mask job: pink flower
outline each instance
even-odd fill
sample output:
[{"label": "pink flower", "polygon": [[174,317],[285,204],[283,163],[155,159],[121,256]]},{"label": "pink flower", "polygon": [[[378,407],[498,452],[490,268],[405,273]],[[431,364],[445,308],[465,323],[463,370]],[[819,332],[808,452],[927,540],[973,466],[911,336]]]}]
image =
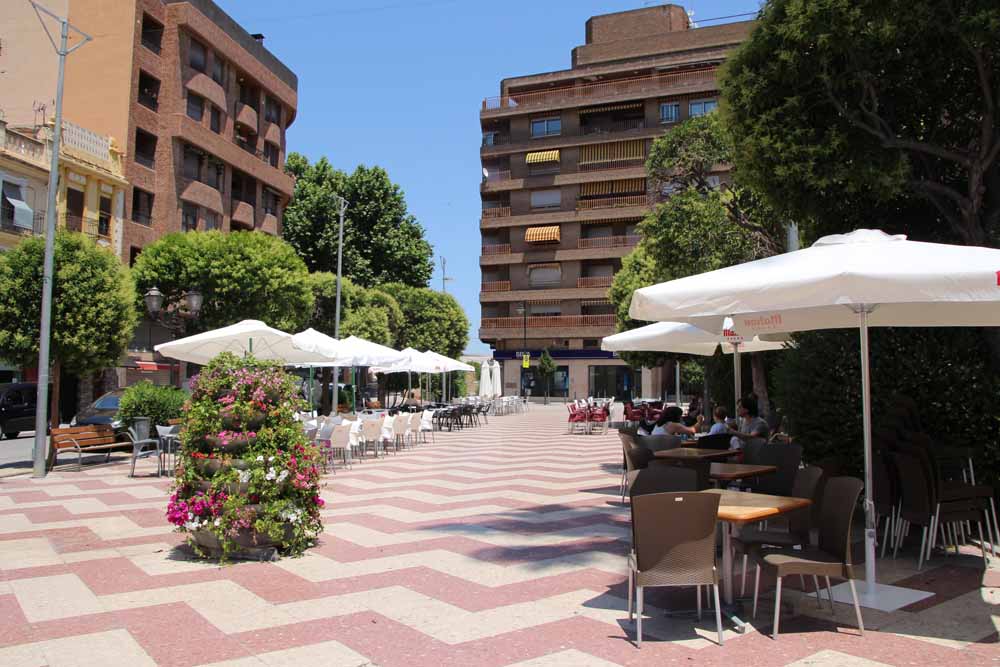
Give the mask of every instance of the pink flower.
[{"label": "pink flower", "polygon": [[316,506],[321,508],[325,506],[325,502],[321,497],[317,495],[318,496],[314,496],[313,501],[314,502]]}]

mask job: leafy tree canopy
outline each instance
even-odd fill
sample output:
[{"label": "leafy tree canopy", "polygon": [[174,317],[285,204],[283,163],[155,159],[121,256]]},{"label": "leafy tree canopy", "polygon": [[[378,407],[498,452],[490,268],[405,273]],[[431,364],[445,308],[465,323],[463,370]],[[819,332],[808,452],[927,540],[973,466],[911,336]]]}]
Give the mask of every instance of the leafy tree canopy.
[{"label": "leafy tree canopy", "polygon": [[420,287],[426,286],[432,274],[432,248],[424,236],[424,229],[408,210],[403,192],[382,167],[360,166],[350,174],[334,169],[324,157],[311,166],[303,155],[291,153],[286,164],[287,171],[296,177],[295,195],[284,213],[283,234],[313,271],[336,271],[339,225],[339,195],[348,201],[345,217],[343,263],[343,273],[362,287],[394,282]]},{"label": "leafy tree canopy", "polygon": [[[135,290],[128,272],[113,253],[97,246],[84,235],[60,230],[55,239],[51,348],[52,361],[80,376],[117,364],[133,333],[137,319]],[[45,238],[31,237],[0,257],[0,349],[0,358],[26,366],[37,365]]]},{"label": "leafy tree canopy", "polygon": [[469,321],[459,303],[452,295],[421,287],[411,287],[399,284],[383,285],[383,291],[394,295],[401,308],[405,324],[402,328],[397,344],[401,347],[412,347],[419,350],[431,350],[453,358],[458,357],[464,350],[468,342]]},{"label": "leafy tree canopy", "polygon": [[164,307],[181,304],[185,293],[191,289],[198,289],[204,297],[204,304],[198,317],[187,322],[191,332],[221,327],[246,319],[258,319],[277,329],[294,332],[304,328],[313,310],[314,296],[306,266],[289,244],[278,238],[258,232],[234,232],[226,234],[217,231],[168,234],[144,249],[132,269],[139,295],[155,285],[165,296]]},{"label": "leafy tree canopy", "polygon": [[972,244],[996,243],[1000,226],[1000,5],[992,0],[768,0],[752,35],[727,62],[722,79],[723,111],[736,141],[734,158],[737,179],[766,196],[774,207],[799,220],[816,219],[823,233],[881,224],[872,220],[872,209],[888,206],[903,193],[917,194],[931,204],[953,238]]},{"label": "leafy tree canopy", "polygon": [[[360,287],[345,277],[341,290],[341,322],[340,333],[342,337],[353,335],[384,345],[396,346],[399,332],[403,325],[403,315],[398,303],[391,295],[379,289]],[[316,305],[309,326],[331,336],[335,336],[336,288],[336,276],[327,272],[319,272],[310,275]]]}]

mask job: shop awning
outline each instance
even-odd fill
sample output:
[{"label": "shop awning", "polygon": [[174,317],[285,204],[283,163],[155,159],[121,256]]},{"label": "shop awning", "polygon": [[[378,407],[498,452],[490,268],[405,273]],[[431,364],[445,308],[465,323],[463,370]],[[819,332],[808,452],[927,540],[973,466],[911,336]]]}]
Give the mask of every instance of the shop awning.
[{"label": "shop awning", "polygon": [[556,149],[554,150],[539,151],[527,153],[526,157],[526,164],[534,164],[550,162],[560,162],[560,151]]},{"label": "shop awning", "polygon": [[627,179],[581,184],[580,192],[581,196],[621,195],[622,194],[637,194],[645,192],[645,178]]},{"label": "shop awning", "polygon": [[525,241],[529,243],[559,242],[561,238],[559,225],[553,225],[551,226],[530,227],[526,230],[525,237]]},{"label": "shop awning", "polygon": [[579,163],[581,165],[622,160],[644,160],[646,156],[645,140],[639,139],[620,142],[586,145],[581,147]]}]

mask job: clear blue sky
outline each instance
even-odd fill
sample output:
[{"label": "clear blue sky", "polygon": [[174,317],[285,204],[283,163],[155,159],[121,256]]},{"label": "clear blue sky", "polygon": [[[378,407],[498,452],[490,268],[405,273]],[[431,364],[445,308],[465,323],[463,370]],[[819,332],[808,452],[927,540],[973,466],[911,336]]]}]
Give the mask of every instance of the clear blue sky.
[{"label": "clear blue sky", "polygon": [[[571,48],[584,43],[584,21],[593,15],[657,4],[640,0],[501,0],[495,3],[466,0],[285,0],[215,0],[250,32],[265,33],[267,47],[299,76],[299,106],[296,120],[287,134],[288,149],[305,154],[312,162],[325,155],[335,167],[351,172],[358,164],[381,165],[403,189],[410,209],[426,229],[435,251],[435,271],[432,287],[440,289],[440,255],[447,259],[448,274],[455,278],[447,287],[460,301],[471,321],[469,351],[489,351],[477,338],[480,311],[478,299],[480,144],[479,107],[483,97],[498,94],[499,82],[504,77],[569,68]],[[679,3],[693,11],[695,21],[755,11],[759,0],[694,0]]]}]

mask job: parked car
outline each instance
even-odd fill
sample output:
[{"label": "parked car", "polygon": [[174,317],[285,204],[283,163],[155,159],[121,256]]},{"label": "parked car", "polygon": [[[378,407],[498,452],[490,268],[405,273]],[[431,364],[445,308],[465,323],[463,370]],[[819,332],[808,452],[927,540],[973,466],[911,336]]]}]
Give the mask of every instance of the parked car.
[{"label": "parked car", "polygon": [[4,437],[11,439],[16,438],[22,431],[33,431],[35,427],[35,412],[37,393],[37,385],[33,383],[6,383],[0,385],[0,433]]},{"label": "parked car", "polygon": [[71,426],[94,425],[110,424],[117,429],[121,424],[117,417],[121,398],[125,390],[119,389],[104,394],[75,416],[71,422]]}]

